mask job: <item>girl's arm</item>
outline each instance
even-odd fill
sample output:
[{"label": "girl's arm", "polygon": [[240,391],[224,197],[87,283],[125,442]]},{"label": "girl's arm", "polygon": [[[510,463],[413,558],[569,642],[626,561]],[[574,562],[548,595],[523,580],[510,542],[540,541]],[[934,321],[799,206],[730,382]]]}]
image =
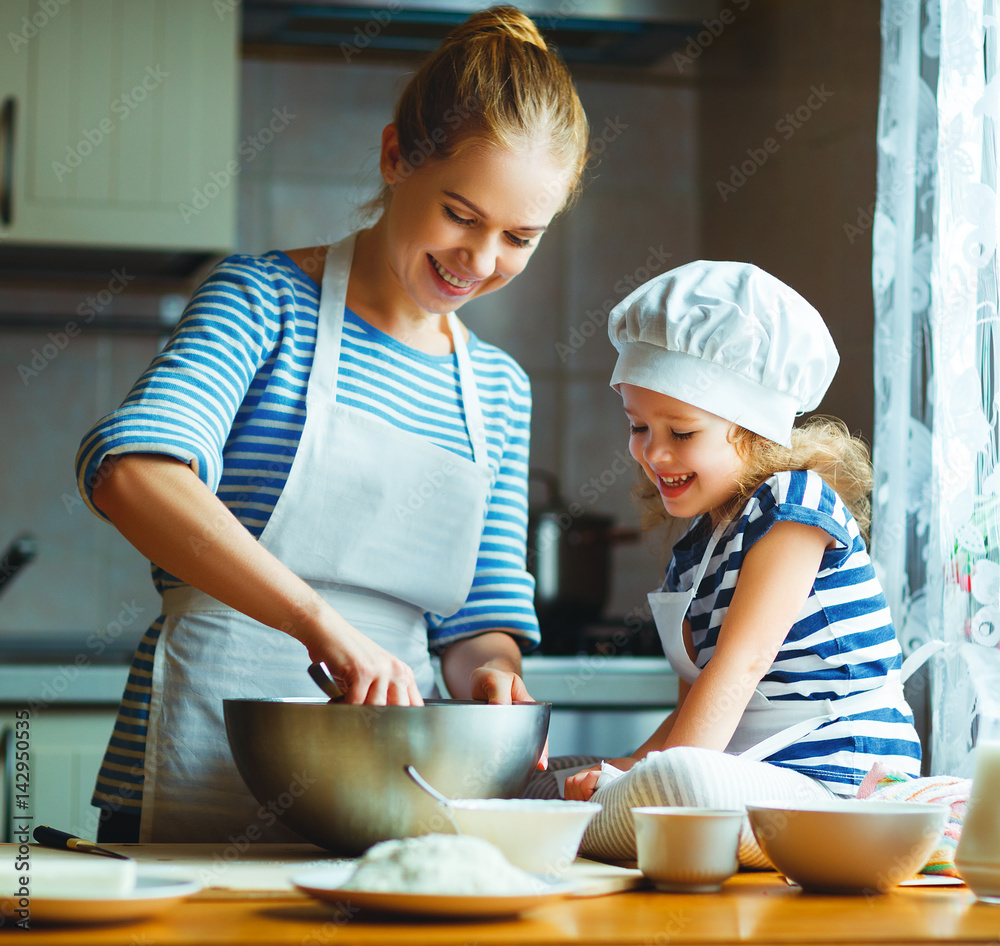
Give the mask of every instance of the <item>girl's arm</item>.
[{"label": "girl's arm", "polygon": [[92,494],[93,502],[140,552],[166,571],[263,624],[282,630],[305,644],[313,661],[324,660],[344,691],[348,703],[422,705],[411,668],[384,650],[352,626],[313,589],[265,549],[185,463],[166,455],[135,453],[106,458],[100,469]]},{"label": "girl's arm", "polygon": [[[812,589],[825,550],[832,542],[830,535],[820,528],[792,522],[778,522],[747,553],[712,656],[690,687],[680,680],[678,705],[649,739],[630,757],[609,760],[616,768],[629,769],[649,753],[676,746],[695,746],[725,750],[737,727],[754,690],[770,666]],[[565,792],[567,798],[586,800],[594,793],[601,766],[594,766],[567,778]],[[691,650],[686,623],[685,640]]]},{"label": "girl's arm", "polygon": [[664,720],[653,734],[637,749],[628,757],[634,761],[639,761],[651,752],[661,750],[664,746],[671,733],[690,689],[690,684],[678,677],[678,698],[677,705],[674,709]]},{"label": "girl's arm", "polygon": [[[712,656],[691,686],[680,680],[678,705],[645,744],[628,758],[608,760],[618,768],[628,769],[651,752],[678,746],[694,746],[725,750],[737,727],[754,690],[772,664],[784,640],[809,595],[819,570],[825,548],[833,544],[830,535],[821,528],[792,522],[778,522],[747,553]],[[598,765],[566,779],[566,798],[586,800],[593,794],[600,771]],[[686,624],[685,639],[691,651]]]},{"label": "girl's arm", "polygon": [[749,551],[743,561],[733,596],[721,627],[715,651],[697,677],[660,748],[692,746],[724,750],[734,734],[754,690],[770,668],[791,627],[806,602],[819,571],[824,551],[833,543],[829,533],[818,527],[788,521],[776,523]]}]

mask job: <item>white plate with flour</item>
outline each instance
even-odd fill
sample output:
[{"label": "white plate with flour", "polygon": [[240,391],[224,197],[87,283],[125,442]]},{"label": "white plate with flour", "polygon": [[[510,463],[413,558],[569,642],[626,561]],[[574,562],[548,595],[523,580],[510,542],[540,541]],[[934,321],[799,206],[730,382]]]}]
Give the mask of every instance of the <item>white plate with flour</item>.
[{"label": "white plate with flour", "polygon": [[353,865],[337,865],[298,873],[292,876],[291,881],[299,889],[311,896],[335,907],[348,916],[355,916],[358,910],[397,914],[460,918],[484,918],[512,916],[537,908],[570,896],[574,890],[574,885],[569,883],[554,884],[538,878],[538,893],[491,896],[480,894],[436,894],[344,889],[354,870]]}]

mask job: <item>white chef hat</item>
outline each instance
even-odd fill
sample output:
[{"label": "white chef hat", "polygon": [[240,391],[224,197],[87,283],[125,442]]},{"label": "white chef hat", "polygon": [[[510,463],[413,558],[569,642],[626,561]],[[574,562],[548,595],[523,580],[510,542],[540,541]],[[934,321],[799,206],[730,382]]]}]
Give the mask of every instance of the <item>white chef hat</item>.
[{"label": "white chef hat", "polygon": [[840,358],[827,328],[817,310],[791,288],[751,263],[695,261],[660,275],[636,289],[610,312],[608,333],[619,354],[611,381],[612,387],[627,383],[666,394],[788,446],[795,416],[817,407],[830,385]]}]

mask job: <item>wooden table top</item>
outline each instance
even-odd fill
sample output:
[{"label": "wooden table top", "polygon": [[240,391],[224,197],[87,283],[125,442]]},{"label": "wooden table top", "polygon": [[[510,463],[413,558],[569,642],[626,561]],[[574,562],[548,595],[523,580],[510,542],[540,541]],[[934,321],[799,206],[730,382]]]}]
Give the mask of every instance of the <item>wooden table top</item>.
[{"label": "wooden table top", "polygon": [[86,927],[34,926],[31,942],[80,946],[194,946],[198,944],[253,946],[354,946],[524,946],[571,943],[607,946],[732,943],[773,944],[802,943],[853,946],[861,944],[996,943],[1000,940],[1000,907],[978,902],[966,887],[903,887],[875,897],[807,894],[773,873],[743,873],[730,880],[715,894],[676,894],[644,889],[597,897],[560,900],[514,918],[487,921],[394,919],[358,912],[350,917],[323,903],[292,893],[215,900],[201,895],[182,903],[167,915],[152,920]]}]

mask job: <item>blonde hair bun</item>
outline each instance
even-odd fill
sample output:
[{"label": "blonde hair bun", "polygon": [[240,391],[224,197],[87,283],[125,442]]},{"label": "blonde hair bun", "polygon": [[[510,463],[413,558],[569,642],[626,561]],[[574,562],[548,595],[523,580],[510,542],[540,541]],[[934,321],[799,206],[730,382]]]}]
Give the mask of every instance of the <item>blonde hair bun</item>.
[{"label": "blonde hair bun", "polygon": [[548,51],[549,47],[532,19],[512,5],[501,5],[492,7],[474,14],[462,24],[451,31],[445,41],[461,43],[473,38],[493,34],[506,35],[518,41],[534,45]]},{"label": "blonde hair bun", "polygon": [[[499,5],[476,13],[449,32],[438,48],[423,61],[404,89],[393,112],[402,159],[411,173],[429,161],[452,157],[468,144],[480,142],[514,150],[527,146],[544,148],[567,182],[567,195],[561,211],[578,195],[588,154],[589,126],[566,64],[546,43],[535,23],[513,5]],[[386,206],[391,192],[384,186],[380,194],[363,208],[371,217]]]}]

